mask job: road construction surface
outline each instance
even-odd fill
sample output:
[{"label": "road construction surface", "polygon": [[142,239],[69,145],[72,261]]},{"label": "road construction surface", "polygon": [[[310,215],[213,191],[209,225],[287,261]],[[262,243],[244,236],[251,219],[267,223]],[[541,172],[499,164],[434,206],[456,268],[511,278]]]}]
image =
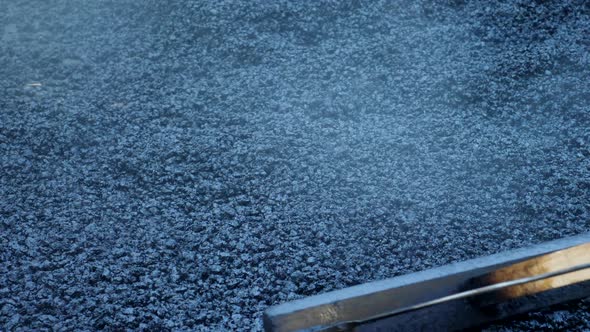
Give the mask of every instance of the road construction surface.
[{"label": "road construction surface", "polygon": [[[590,7],[587,1],[301,1],[115,1],[0,1],[0,330],[261,330],[261,314],[268,306],[309,295],[590,231]],[[590,329],[589,303],[580,301],[489,328],[495,331]]]}]

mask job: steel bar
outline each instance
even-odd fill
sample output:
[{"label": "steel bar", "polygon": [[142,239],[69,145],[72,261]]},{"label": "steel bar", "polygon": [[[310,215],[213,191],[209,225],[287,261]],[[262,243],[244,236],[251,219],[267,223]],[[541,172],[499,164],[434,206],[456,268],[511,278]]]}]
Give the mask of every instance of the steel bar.
[{"label": "steel bar", "polygon": [[590,233],[546,243],[530,247],[458,263],[391,279],[361,285],[280,305],[269,309],[265,314],[265,330],[270,331],[308,331],[331,330],[382,331],[455,330],[478,326],[495,320],[560,302],[590,296],[590,272],[586,269],[590,263]]}]

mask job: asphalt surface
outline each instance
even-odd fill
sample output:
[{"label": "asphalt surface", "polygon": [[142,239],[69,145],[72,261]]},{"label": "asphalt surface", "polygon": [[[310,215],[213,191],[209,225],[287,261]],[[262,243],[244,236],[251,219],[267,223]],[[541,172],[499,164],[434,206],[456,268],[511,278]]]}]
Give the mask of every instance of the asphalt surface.
[{"label": "asphalt surface", "polygon": [[[590,4],[585,1],[286,1],[31,1],[0,1],[0,330],[259,330],[261,314],[267,307],[287,300],[590,231]],[[493,331],[590,329],[589,303],[583,301],[524,316],[489,328]]]}]

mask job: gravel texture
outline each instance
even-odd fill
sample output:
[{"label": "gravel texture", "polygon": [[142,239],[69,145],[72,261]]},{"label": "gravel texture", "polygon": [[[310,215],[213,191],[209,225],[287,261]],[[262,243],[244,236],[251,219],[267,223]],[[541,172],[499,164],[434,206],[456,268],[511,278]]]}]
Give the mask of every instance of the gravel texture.
[{"label": "gravel texture", "polygon": [[[590,219],[590,4],[586,1],[250,1],[0,0],[0,330],[260,330],[262,312],[270,305],[305,296],[589,231]],[[589,303],[583,301],[524,316],[489,328],[493,331],[590,329]]]}]

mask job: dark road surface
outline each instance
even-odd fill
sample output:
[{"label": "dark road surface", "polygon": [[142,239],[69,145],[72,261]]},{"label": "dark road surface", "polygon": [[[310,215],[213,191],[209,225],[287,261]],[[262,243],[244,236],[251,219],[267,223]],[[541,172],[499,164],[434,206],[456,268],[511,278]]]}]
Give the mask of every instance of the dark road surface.
[{"label": "dark road surface", "polygon": [[[381,1],[130,1],[0,0],[0,330],[259,330],[262,311],[270,305],[309,295],[590,231],[590,4],[586,1]],[[490,327],[489,331],[563,330],[590,329],[589,302],[580,301]]]}]

